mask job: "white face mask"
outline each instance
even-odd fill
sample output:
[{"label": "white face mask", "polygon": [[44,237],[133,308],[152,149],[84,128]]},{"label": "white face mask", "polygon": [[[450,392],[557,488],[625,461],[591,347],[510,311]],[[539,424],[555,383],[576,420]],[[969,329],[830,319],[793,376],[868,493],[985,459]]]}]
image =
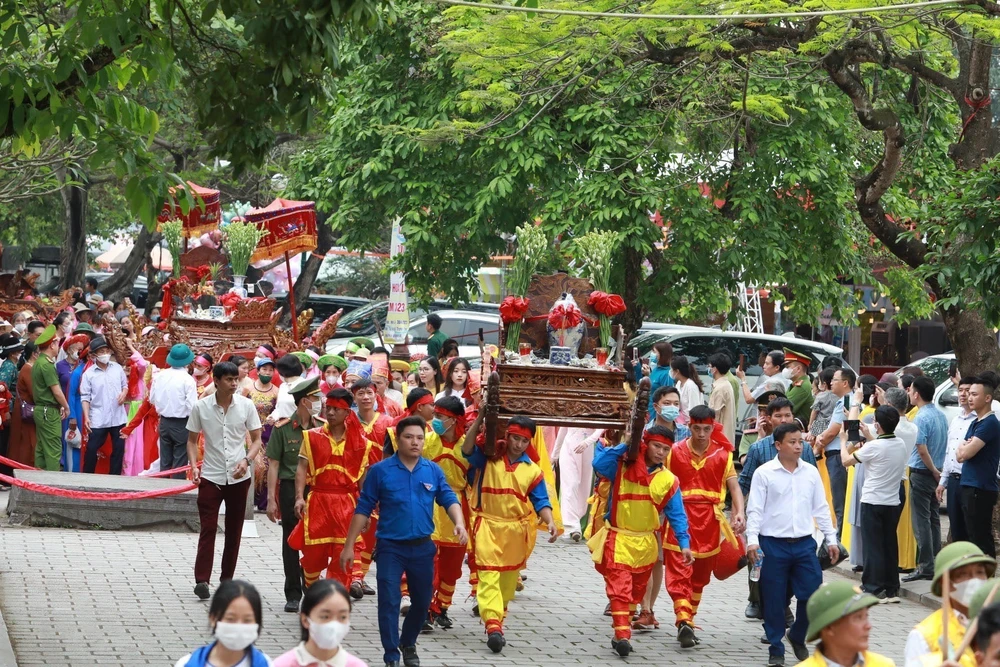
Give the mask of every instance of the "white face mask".
[{"label": "white face mask", "polygon": [[986,580],[977,578],[973,578],[955,585],[955,590],[950,593],[950,598],[957,603],[962,605],[968,608],[974,594],[981,587],[986,584]]},{"label": "white face mask", "polygon": [[193,370],[193,375],[196,377],[202,377],[206,375],[207,371],[207,370],[204,369],[197,366],[195,366]]},{"label": "white face mask", "polygon": [[14,330],[19,334],[23,334],[26,329],[26,324],[24,323],[19,323],[14,325]]},{"label": "white face mask", "polygon": [[318,623],[310,619],[309,624],[309,631],[310,637],[320,649],[329,650],[339,648],[343,640],[349,632],[350,628],[349,622],[332,621],[325,623]]},{"label": "white face mask", "polygon": [[312,417],[314,418],[318,417],[321,411],[321,405],[319,401],[313,401],[310,405],[309,411]]},{"label": "white face mask", "polygon": [[97,361],[102,364],[108,364],[111,358],[110,354],[104,353],[106,354],[101,354],[97,355]]},{"label": "white face mask", "polygon": [[62,332],[66,334],[70,333],[73,329],[73,325],[71,322],[67,322],[61,327]]},{"label": "white face mask", "polygon": [[254,624],[234,623],[218,622],[215,628],[214,635],[219,642],[228,649],[234,651],[241,651],[252,645],[258,636],[259,632],[259,624]]},{"label": "white face mask", "polygon": [[75,361],[79,358],[79,353],[75,351],[70,351],[67,356],[70,360]]},{"label": "white face mask", "polygon": [[786,379],[791,380],[793,379],[793,374],[791,369],[787,367],[783,369],[781,373],[782,377]]},{"label": "white face mask", "polygon": [[329,373],[325,375],[326,383],[331,386],[338,385],[340,384],[340,375]]}]

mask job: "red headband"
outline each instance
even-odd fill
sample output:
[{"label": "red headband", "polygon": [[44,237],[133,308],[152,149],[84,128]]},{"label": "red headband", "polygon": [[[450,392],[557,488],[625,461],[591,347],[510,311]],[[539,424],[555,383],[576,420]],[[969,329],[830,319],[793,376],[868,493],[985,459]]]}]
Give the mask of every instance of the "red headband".
[{"label": "red headband", "polygon": [[256,349],[256,354],[264,356],[272,360],[274,359],[274,355],[266,348],[261,346]]},{"label": "red headband", "polygon": [[525,438],[529,440],[533,439],[533,435],[527,427],[515,424],[510,424],[507,428],[507,435],[508,439],[512,435],[517,435]]},{"label": "red headband", "polygon": [[715,422],[714,418],[710,418],[694,419],[690,419],[690,424],[714,424]]},{"label": "red headband", "polygon": [[655,441],[670,445],[673,445],[673,441],[668,436],[661,434],[650,434],[647,432],[643,437],[644,442],[648,442]]},{"label": "red headband", "polygon": [[195,358],[195,362],[197,362],[208,367],[211,367],[211,362],[205,357],[201,355],[200,355]]},{"label": "red headband", "polygon": [[424,405],[431,404],[434,402],[433,395],[428,393],[424,395],[418,399],[411,405],[407,409],[410,415],[415,414],[417,408]]},{"label": "red headband", "polygon": [[434,409],[435,414],[442,414],[459,420],[464,419],[465,415],[464,409],[460,414],[451,411],[443,407],[436,405]]},{"label": "red headband", "polygon": [[326,407],[333,407],[343,409],[351,409],[352,406],[348,403],[346,399],[342,398],[334,397],[328,397],[326,400]]}]

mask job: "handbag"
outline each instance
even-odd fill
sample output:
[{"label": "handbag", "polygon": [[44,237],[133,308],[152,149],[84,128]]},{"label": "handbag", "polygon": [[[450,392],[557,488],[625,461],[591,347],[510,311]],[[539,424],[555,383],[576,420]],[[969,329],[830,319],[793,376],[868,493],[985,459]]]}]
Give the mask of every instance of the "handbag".
[{"label": "handbag", "polygon": [[20,411],[22,422],[34,423],[34,415],[35,405],[23,400],[21,402]]},{"label": "handbag", "polygon": [[831,561],[830,555],[828,551],[828,540],[824,538],[818,549],[817,554],[820,564],[822,570],[827,570],[837,565],[841,562],[849,558],[849,553],[845,546],[838,540],[837,545],[839,550],[839,554],[836,562]]}]

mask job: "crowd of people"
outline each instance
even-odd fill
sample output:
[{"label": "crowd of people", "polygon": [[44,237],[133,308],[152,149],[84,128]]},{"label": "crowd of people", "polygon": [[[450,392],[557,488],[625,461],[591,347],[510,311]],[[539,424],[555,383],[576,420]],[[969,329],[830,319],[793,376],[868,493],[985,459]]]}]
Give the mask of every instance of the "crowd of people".
[{"label": "crowd of people", "polygon": [[[456,585],[466,568],[489,651],[503,652],[505,623],[540,528],[552,540],[585,541],[606,589],[613,651],[624,658],[633,652],[633,631],[658,629],[654,606],[662,587],[672,600],[677,643],[682,650],[700,645],[696,615],[713,578],[725,579],[747,569],[749,592],[745,616],[762,620],[769,666],[784,665],[786,642],[801,665],[891,665],[893,661],[868,651],[869,606],[899,602],[900,581],[927,579],[948,604],[916,627],[907,641],[905,665],[1000,665],[1000,607],[993,604],[995,557],[991,523],[1000,461],[1000,427],[992,406],[1000,376],[954,377],[962,414],[950,424],[933,402],[934,383],[915,368],[877,378],[857,375],[831,357],[810,376],[811,358],[788,349],[767,353],[755,385],[722,349],[707,358],[712,385],[707,397],[695,365],[660,342],[646,367],[629,368],[626,390],[633,393],[642,374],[650,376],[649,421],[636,450],[620,431],[541,427],[526,416],[511,417],[487,446],[480,403],[483,372],[458,355],[458,345],[439,334],[440,320],[428,316],[429,356],[414,362],[390,360],[388,351],[361,337],[336,356],[311,347],[287,354],[263,344],[252,359],[237,356],[217,361],[180,343],[171,347],[164,370],[154,369],[136,350],[127,311],[120,319],[131,354],[124,367],[115,360],[95,315],[83,304],[48,324],[19,318],[0,339],[0,391],[9,392],[0,412],[0,445],[10,458],[48,470],[141,474],[153,471],[190,479],[197,487],[201,526],[194,566],[194,593],[208,601],[215,642],[181,659],[178,665],[273,663],[253,646],[261,630],[261,597],[249,583],[235,580],[243,521],[255,507],[281,526],[285,611],[301,615],[302,641],[273,665],[363,664],[340,647],[349,630],[351,601],[377,594],[378,622],[386,666],[419,667],[418,635],[454,626],[449,614]],[[823,583],[822,570],[849,556],[862,584]],[[226,505],[220,586],[211,588],[219,510]],[[947,500],[951,541],[943,548],[938,505]],[[377,564],[375,588],[366,581],[371,562]],[[495,361],[487,350],[478,363],[487,370]],[[820,641],[811,657],[805,644]]]}]

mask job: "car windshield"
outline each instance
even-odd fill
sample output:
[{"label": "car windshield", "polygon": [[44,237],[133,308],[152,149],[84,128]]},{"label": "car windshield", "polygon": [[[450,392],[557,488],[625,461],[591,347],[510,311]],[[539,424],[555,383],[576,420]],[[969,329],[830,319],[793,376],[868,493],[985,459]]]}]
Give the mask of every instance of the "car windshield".
[{"label": "car windshield", "polygon": [[[931,378],[936,386],[948,379],[950,367],[953,360],[948,358],[927,357],[918,361],[911,365],[917,366],[922,370],[923,374]],[[902,373],[902,368],[897,372]]]},{"label": "car windshield", "polygon": [[337,327],[338,337],[346,335],[357,336],[370,336],[376,334],[377,330],[375,321],[377,317],[379,327],[383,327],[386,319],[388,302],[384,301],[370,303],[343,316],[339,321]]}]

